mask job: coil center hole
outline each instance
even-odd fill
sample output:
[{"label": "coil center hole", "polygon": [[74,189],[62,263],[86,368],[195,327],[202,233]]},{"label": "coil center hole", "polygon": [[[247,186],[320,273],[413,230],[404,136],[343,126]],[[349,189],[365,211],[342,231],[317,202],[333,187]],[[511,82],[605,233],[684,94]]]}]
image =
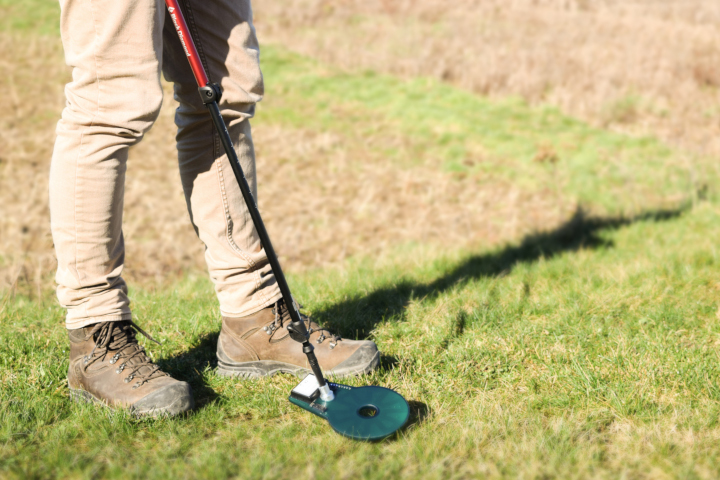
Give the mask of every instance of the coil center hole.
[{"label": "coil center hole", "polygon": [[361,417],[366,418],[372,418],[376,416],[379,412],[378,408],[373,405],[365,405],[358,410],[358,413]]}]

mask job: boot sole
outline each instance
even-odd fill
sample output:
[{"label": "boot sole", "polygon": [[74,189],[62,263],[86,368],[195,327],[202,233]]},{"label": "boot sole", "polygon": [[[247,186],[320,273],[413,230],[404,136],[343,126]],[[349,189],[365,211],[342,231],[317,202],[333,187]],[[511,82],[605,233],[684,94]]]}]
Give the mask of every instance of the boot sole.
[{"label": "boot sole", "polygon": [[[233,377],[249,380],[272,376],[279,373],[288,373],[299,377],[303,377],[312,372],[310,369],[287,363],[274,361],[264,361],[246,362],[234,364],[229,364],[218,360],[218,366],[216,372],[220,376]],[[325,375],[340,378],[365,374],[374,370],[378,367],[380,359],[380,353],[378,350],[369,362],[364,364],[351,366],[340,369],[324,372]]]},{"label": "boot sole", "polygon": [[[166,416],[166,417],[175,416],[193,409],[193,402],[191,401],[189,405],[182,405],[178,410],[176,401],[166,407],[143,410],[130,406],[128,410],[135,417],[149,417],[156,418]],[[69,395],[72,400],[78,403],[85,403],[98,405],[113,410],[121,409],[110,405],[85,390],[79,389],[69,388]]]}]

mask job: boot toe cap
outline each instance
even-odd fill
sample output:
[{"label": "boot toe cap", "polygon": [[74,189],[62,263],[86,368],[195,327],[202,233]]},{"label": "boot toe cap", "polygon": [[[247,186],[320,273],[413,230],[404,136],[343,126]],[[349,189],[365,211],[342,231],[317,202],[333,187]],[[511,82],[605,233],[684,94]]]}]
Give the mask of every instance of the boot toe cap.
[{"label": "boot toe cap", "polygon": [[194,404],[191,387],[188,383],[178,381],[161,388],[147,395],[133,404],[131,409],[134,414],[140,416],[171,416],[180,414],[191,410],[194,406]]},{"label": "boot toe cap", "polygon": [[328,373],[338,376],[358,375],[368,373],[377,368],[379,364],[380,357],[380,353],[375,343],[371,341],[363,341],[361,346],[348,358],[339,364]]}]

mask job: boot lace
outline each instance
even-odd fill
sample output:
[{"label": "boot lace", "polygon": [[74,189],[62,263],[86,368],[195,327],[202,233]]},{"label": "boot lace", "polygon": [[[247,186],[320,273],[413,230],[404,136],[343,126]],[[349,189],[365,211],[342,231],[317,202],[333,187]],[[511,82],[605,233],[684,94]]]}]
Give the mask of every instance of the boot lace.
[{"label": "boot lace", "polygon": [[161,371],[159,366],[155,365],[145,353],[145,349],[137,343],[136,332],[140,333],[155,343],[160,344],[131,320],[117,322],[105,322],[97,324],[89,333],[87,337],[94,336],[95,345],[89,356],[84,357],[83,363],[87,367],[98,361],[105,359],[109,354],[114,353],[109,361],[110,365],[120,362],[114,373],[121,374],[127,370],[127,375],[124,379],[125,384],[137,379],[133,389],[137,388],[152,379],[168,375]]},{"label": "boot lace", "polygon": [[[289,311],[285,303],[284,299],[280,299],[273,308],[273,312],[275,316],[274,322],[263,328],[268,335],[272,335],[278,329],[282,327],[286,323],[288,324],[292,322]],[[318,343],[323,343],[326,339],[330,339],[330,349],[333,349],[342,338],[326,329],[321,327],[310,319],[307,315],[300,313],[301,320],[306,323],[306,327],[309,335],[315,332],[321,332],[316,341]],[[293,298],[298,313],[303,306],[296,303]]]}]

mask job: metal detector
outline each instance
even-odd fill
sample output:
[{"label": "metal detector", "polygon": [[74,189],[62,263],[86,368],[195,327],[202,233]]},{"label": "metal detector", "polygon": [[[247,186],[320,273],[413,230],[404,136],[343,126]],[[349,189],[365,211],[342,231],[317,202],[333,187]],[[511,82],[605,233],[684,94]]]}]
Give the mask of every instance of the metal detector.
[{"label": "metal detector", "polygon": [[409,416],[409,406],[403,397],[393,390],[376,386],[354,387],[327,382],[323,375],[309,340],[309,334],[295,303],[255,201],[237,156],[218,105],[222,92],[219,85],[210,81],[205,71],[180,7],[178,0],[164,0],[197,82],[200,95],[210,114],[221,141],[266,254],[292,321],[287,326],[291,338],[301,344],[313,374],[309,375],[292,390],[289,399],[292,403],[327,420],[335,431],[352,439],[375,440],[385,438],[403,427]]}]

